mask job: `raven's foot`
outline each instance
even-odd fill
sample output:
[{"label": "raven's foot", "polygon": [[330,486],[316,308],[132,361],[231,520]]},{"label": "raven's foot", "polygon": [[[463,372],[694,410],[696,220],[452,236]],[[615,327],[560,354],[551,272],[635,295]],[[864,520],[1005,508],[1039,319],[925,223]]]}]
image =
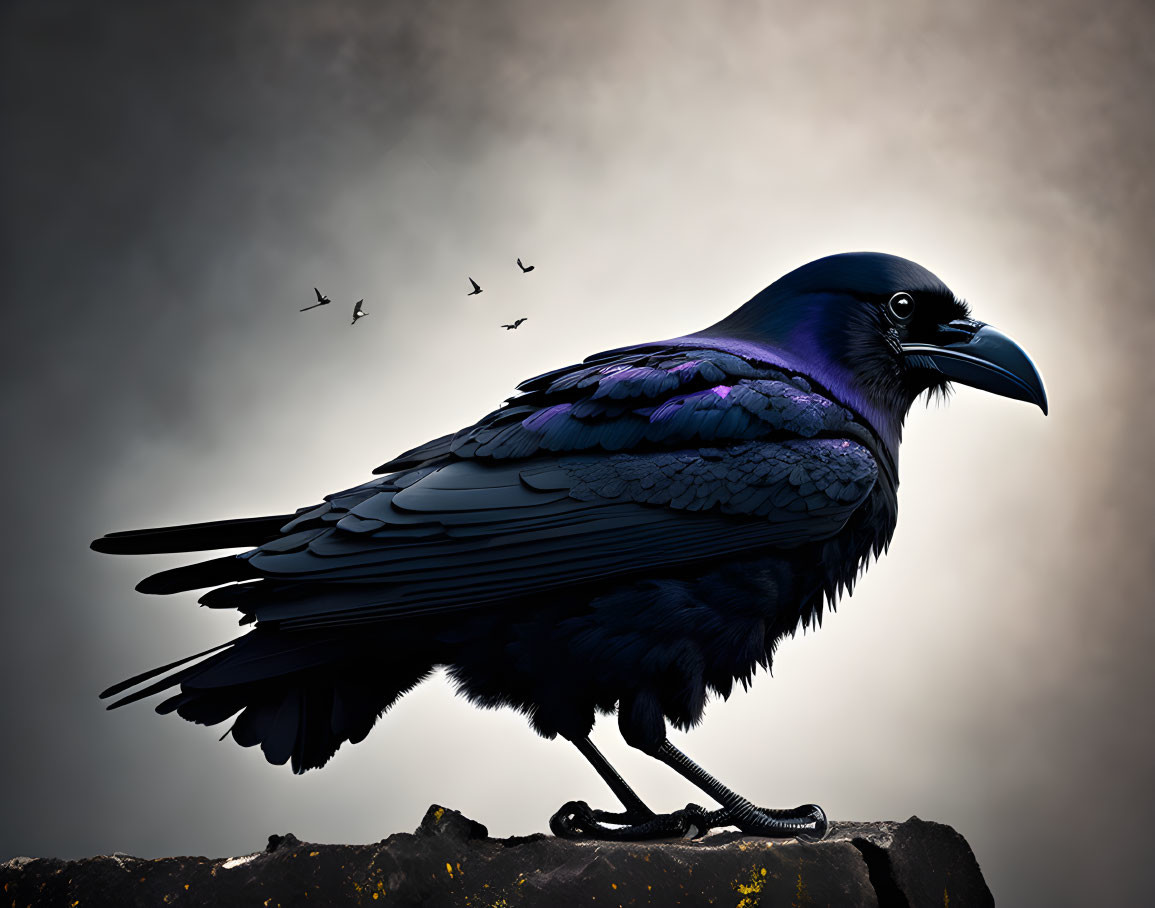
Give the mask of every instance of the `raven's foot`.
[{"label": "raven's foot", "polygon": [[746,834],[780,838],[792,837],[809,842],[821,840],[829,829],[825,813],[819,806],[811,804],[792,809],[758,808],[751,804],[744,809],[723,808],[709,812],[695,804],[688,804],[684,809],[665,814],[646,814],[630,811],[616,813],[594,809],[583,801],[571,801],[564,805],[550,820],[551,829],[557,837],[628,841],[674,838],[694,839],[705,835],[714,828],[734,826]]},{"label": "raven's foot", "polygon": [[582,838],[600,840],[629,841],[675,838],[699,838],[711,829],[710,816],[701,806],[690,804],[681,810],[666,814],[628,810],[620,813],[605,811],[592,808],[584,801],[571,801],[562,806],[550,819],[550,828],[559,838]]},{"label": "raven's foot", "polygon": [[793,837],[806,842],[815,842],[824,838],[830,826],[825,813],[817,804],[809,804],[790,809],[761,808],[748,803],[734,808],[723,808],[706,815],[711,827],[734,826],[746,834],[780,838]]},{"label": "raven's foot", "polygon": [[774,809],[760,808],[723,785],[665,739],[653,755],[669,765],[724,806],[709,812],[694,803],[670,814],[656,814],[643,802],[586,736],[572,740],[627,808],[621,813],[596,810],[583,801],[568,801],[550,820],[551,829],[557,837],[631,841],[665,838],[699,838],[716,827],[735,826],[745,834],[781,838],[797,838],[803,841],[819,841],[829,829],[826,815],[818,805],[809,804],[793,809]]},{"label": "raven's foot", "polygon": [[794,837],[806,841],[817,841],[824,837],[828,829],[827,818],[821,808],[812,804],[793,809],[761,809],[721,783],[666,739],[660,746],[654,756],[668,765],[723,805],[722,809],[711,814],[712,825],[734,825],[747,834],[781,838]]}]

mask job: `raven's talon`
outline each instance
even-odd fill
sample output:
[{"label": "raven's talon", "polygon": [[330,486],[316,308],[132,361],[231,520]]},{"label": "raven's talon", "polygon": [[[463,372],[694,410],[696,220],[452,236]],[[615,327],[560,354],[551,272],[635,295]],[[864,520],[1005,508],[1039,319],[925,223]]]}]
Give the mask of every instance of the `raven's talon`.
[{"label": "raven's talon", "polygon": [[816,842],[822,840],[829,830],[828,818],[822,808],[815,804],[807,804],[794,808],[755,808],[766,823],[759,822],[756,815],[753,822],[748,822],[735,824],[743,831],[751,834],[771,836],[781,838],[792,837],[804,842]]},{"label": "raven's talon", "polygon": [[586,827],[592,822],[596,825],[596,818],[593,811],[585,801],[571,801],[563,805],[550,819],[549,823],[551,831],[559,838],[575,838],[582,837],[587,831]]},{"label": "raven's talon", "polygon": [[758,808],[764,813],[771,818],[784,821],[798,826],[798,830],[793,836],[803,842],[816,842],[822,840],[829,830],[829,822],[823,809],[818,804],[805,804],[792,809],[774,809]]},{"label": "raven's talon", "polygon": [[800,841],[809,842],[816,842],[822,840],[829,831],[829,821],[824,811],[818,804],[806,804],[797,808],[793,811],[795,820],[806,820],[809,828],[804,831],[800,831],[796,836]]},{"label": "raven's talon", "polygon": [[704,808],[696,804],[690,803],[684,808],[671,814],[671,818],[676,818],[682,825],[681,838],[686,839],[697,839],[707,834],[714,825],[711,821],[711,814],[707,813]]},{"label": "raven's talon", "polygon": [[635,812],[613,812],[591,808],[585,801],[571,801],[562,806],[550,819],[550,829],[558,838],[580,838],[618,840],[630,840],[659,837],[651,833],[651,829],[659,824],[663,817]]}]

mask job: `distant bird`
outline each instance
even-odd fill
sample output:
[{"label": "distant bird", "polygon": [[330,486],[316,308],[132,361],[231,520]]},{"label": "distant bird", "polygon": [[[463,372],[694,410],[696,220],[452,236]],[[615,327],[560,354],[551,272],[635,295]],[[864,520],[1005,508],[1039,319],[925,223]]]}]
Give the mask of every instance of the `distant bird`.
[{"label": "distant bird", "polygon": [[331,303],[331,299],[326,296],[323,296],[317,288],[314,288],[318,302],[302,309],[299,311],[307,311],[313,308]]},{"label": "distant bird", "polygon": [[[344,741],[360,742],[385,710],[441,665],[459,690],[478,705],[515,707],[546,737],[572,741],[627,808],[612,814],[570,801],[550,821],[558,835],[614,838],[692,836],[726,823],[755,835],[821,837],[828,825],[815,804],[780,812],[757,807],[702,769],[667,739],[667,722],[685,730],[697,724],[711,695],[725,697],[770,664],[777,645],[800,627],[814,625],[892,538],[897,518],[898,450],[904,418],[919,395],[941,393],[951,380],[1048,409],[1042,381],[1025,352],[1005,335],[971,318],[967,307],[934,274],[905,259],[872,252],[822,258],[787,274],[715,325],[687,336],[620,347],[521,383],[520,394],[472,426],[420,445],[376,469],[383,476],[292,513],[111,534],[92,543],[108,553],[163,553],[249,546],[250,550],[160,572],[137,585],[141,592],[165,594],[212,587],[199,601],[210,608],[236,608],[251,631],[218,647],[135,676],[104,691],[115,707],[167,690],[157,710],[210,726],[233,718],[232,739],[300,772],[324,765]],[[588,738],[597,714],[615,711],[625,742],[675,769],[723,806],[654,814]],[[820,719],[803,728],[761,727],[773,736],[774,761],[803,761],[824,744]],[[430,369],[411,389],[428,409],[459,392],[460,371]],[[979,578],[982,595],[1006,595],[997,577]],[[983,493],[981,478],[964,474],[948,478]],[[739,741],[745,753],[761,739]],[[328,416],[312,415],[319,432]]]},{"label": "distant bird", "polygon": [[533,264],[528,266],[523,265],[521,260],[519,257],[516,262],[523,273],[527,273],[532,271],[536,268]]},{"label": "distant bird", "polygon": [[504,324],[500,326],[508,330],[513,330],[517,328],[521,324],[527,320],[525,317],[517,319],[513,324]]},{"label": "distant bird", "polygon": [[354,304],[353,315],[353,319],[350,325],[355,325],[359,319],[365,317],[368,313],[362,309],[363,298]]},{"label": "distant bird", "polygon": [[473,288],[473,290],[466,295],[475,295],[479,294],[483,292],[481,287],[470,276],[469,280]]}]

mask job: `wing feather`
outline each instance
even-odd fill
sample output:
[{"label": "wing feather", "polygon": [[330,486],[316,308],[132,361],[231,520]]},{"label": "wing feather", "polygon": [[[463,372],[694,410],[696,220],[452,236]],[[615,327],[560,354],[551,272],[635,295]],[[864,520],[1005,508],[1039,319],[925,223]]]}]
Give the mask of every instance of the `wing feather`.
[{"label": "wing feather", "polygon": [[[303,626],[350,624],[445,611],[516,599],[618,575],[704,562],[757,548],[802,546],[835,535],[869,496],[877,477],[874,436],[851,412],[812,388],[806,379],[717,349],[659,348],[610,352],[524,382],[515,398],[469,427],[413,449],[378,468],[383,477],[331,495],[318,507],[301,510],[244,555],[176,569],[144,582],[141,588],[162,592],[241,580],[203,595],[205,605],[238,608],[248,620]],[[253,528],[267,533],[271,520]]]},{"label": "wing feather", "polygon": [[[252,584],[241,584],[234,602],[227,589],[214,591],[213,606],[237,605],[259,619],[298,627],[353,623],[477,606],[628,573],[699,562],[768,546],[789,548],[824,539],[838,532],[873,488],[878,473],[873,457],[863,445],[844,439],[811,439],[780,442],[754,442],[708,452],[707,460],[696,450],[635,454],[568,456],[517,463],[452,462],[401,491],[386,486],[354,507],[375,517],[374,529],[347,529],[344,520],[288,551],[272,543],[243,556],[266,589],[253,593]],[[408,535],[413,526],[424,526],[425,537]]]}]

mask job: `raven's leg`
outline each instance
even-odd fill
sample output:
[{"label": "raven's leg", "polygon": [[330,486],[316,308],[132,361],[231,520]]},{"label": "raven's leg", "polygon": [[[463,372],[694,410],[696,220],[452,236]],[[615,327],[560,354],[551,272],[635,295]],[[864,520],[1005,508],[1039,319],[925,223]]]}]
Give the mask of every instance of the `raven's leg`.
[{"label": "raven's leg", "polygon": [[792,837],[812,841],[820,840],[826,833],[828,826],[825,814],[819,806],[812,804],[786,810],[760,808],[725,786],[674,746],[667,738],[652,755],[668,765],[723,805],[723,809],[706,815],[711,826],[734,825],[744,832],[757,835],[777,837]]},{"label": "raven's leg", "polygon": [[655,814],[640,798],[587,736],[573,742],[578,749],[587,759],[621,802],[626,809],[625,813],[621,815],[623,823],[639,823],[653,818]]},{"label": "raven's leg", "polygon": [[594,809],[582,801],[571,801],[561,807],[550,820],[551,830],[560,837],[623,840],[641,840],[676,837],[695,837],[709,830],[705,812],[694,804],[672,814],[655,814],[631,788],[587,736],[571,739],[627,809],[623,813],[617,813]]},{"label": "raven's leg", "polygon": [[[819,839],[826,833],[827,823],[824,812],[815,805],[807,805],[791,810],[765,809],[758,807],[725,786],[672,745],[666,736],[666,724],[659,698],[651,689],[641,689],[620,700],[618,715],[620,731],[628,744],[667,764],[723,805],[722,809],[704,814],[705,825],[694,822],[701,834],[711,827],[733,825],[750,834],[778,837],[796,836],[807,839]],[[688,805],[683,813],[702,810],[695,805]]]}]

